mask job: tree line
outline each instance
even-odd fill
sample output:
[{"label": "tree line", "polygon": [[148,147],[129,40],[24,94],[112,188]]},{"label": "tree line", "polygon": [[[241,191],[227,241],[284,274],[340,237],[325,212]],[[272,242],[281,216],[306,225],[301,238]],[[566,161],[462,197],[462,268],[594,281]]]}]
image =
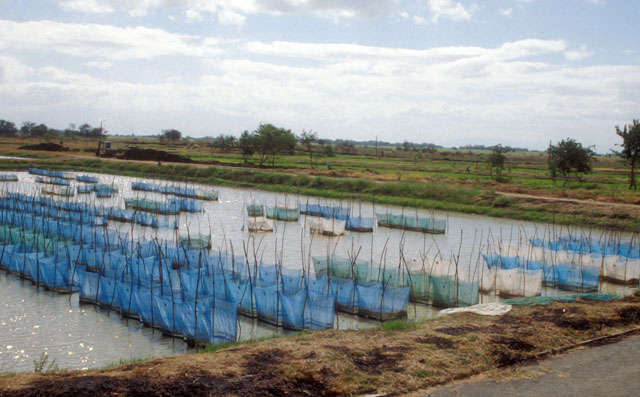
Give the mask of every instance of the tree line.
[{"label": "tree line", "polygon": [[[554,181],[558,178],[562,178],[566,182],[573,176],[579,178],[583,174],[588,174],[592,172],[592,166],[596,154],[591,146],[585,146],[571,138],[561,140],[556,144],[550,143],[546,151],[548,158],[547,163],[551,177]],[[634,119],[631,123],[622,127],[615,126],[615,132],[624,142],[617,144],[622,150],[613,150],[614,154],[626,162],[630,166],[629,188],[637,191],[636,170],[640,161],[640,122]],[[505,166],[506,158],[505,154],[510,148],[497,145],[491,148],[491,152],[486,160],[492,179],[502,183],[508,181],[503,173]]]},{"label": "tree line", "polygon": [[[245,163],[257,154],[260,167],[270,161],[274,167],[276,157],[281,154],[293,154],[298,141],[309,155],[309,164],[313,168],[314,145],[319,144],[322,150],[318,154],[335,157],[335,150],[332,145],[325,145],[325,142],[336,142],[353,147],[355,141],[343,140],[332,141],[319,139],[316,132],[303,130],[301,135],[297,136],[287,129],[269,124],[260,124],[256,130],[252,131],[245,130],[238,139],[232,135],[221,135],[213,140],[213,145],[223,151],[230,151],[235,148],[239,150]],[[552,179],[561,178],[567,181],[572,175],[578,177],[592,172],[592,164],[595,158],[595,153],[591,146],[584,146],[570,137],[555,144],[550,143],[547,149],[549,171]],[[107,133],[102,127],[94,127],[87,123],[82,124],[76,128],[75,124],[70,124],[68,128],[61,130],[50,128],[43,124],[38,124],[28,121],[23,122],[19,129],[12,121],[0,120],[0,137],[36,137],[43,138],[51,136],[100,138]],[[634,119],[631,123],[622,127],[615,126],[616,135],[622,139],[622,143],[616,145],[622,149],[612,153],[625,161],[630,166],[629,189],[637,190],[636,169],[640,161],[640,122]],[[505,153],[512,151],[529,150],[498,145],[492,147],[467,145],[463,148],[475,148],[492,149],[486,160],[492,179],[499,181],[506,181],[504,172],[506,158]],[[182,133],[175,129],[163,130],[159,138],[164,141],[177,142],[182,138]],[[412,144],[405,140],[404,145],[405,152]],[[423,144],[423,146],[431,149],[438,146],[431,144]],[[383,145],[390,143],[376,141],[367,142]]]},{"label": "tree line", "polygon": [[38,124],[28,121],[23,122],[19,129],[14,122],[4,120],[0,120],[0,137],[27,137],[34,138],[59,137],[66,137],[68,138],[77,137],[100,138],[107,132],[100,127],[93,127],[87,123],[82,124],[78,127],[74,124],[70,124],[68,128],[62,130],[51,128],[44,124]]}]

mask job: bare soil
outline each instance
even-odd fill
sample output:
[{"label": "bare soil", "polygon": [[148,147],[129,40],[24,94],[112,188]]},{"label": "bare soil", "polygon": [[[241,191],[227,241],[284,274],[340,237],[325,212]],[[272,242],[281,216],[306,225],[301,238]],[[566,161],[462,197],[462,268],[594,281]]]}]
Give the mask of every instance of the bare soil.
[{"label": "bare soil", "polygon": [[124,154],[120,157],[125,160],[137,160],[165,162],[186,163],[192,163],[193,161],[189,158],[179,155],[171,153],[164,151],[149,149],[132,148],[127,150]]},{"label": "bare soil", "polygon": [[18,149],[23,150],[47,151],[69,151],[69,148],[66,147],[59,144],[48,142],[50,143],[42,143],[30,145],[27,145],[19,147]]}]

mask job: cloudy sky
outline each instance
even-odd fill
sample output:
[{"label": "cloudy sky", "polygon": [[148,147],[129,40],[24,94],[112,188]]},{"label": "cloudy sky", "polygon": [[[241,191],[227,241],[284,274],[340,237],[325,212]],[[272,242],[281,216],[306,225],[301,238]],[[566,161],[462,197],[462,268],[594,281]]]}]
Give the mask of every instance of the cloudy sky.
[{"label": "cloudy sky", "polygon": [[317,131],[321,137],[366,140],[429,142],[447,146],[474,144],[523,146],[544,150],[550,142],[570,137],[605,153],[618,142],[613,128],[640,117],[640,1],[630,0],[123,0],[0,0],[0,120],[42,122],[54,128],[66,128],[70,123],[99,125],[102,118],[110,133],[158,134],[162,129],[176,128],[193,137],[239,134],[266,122],[292,129],[297,134],[304,129]]}]

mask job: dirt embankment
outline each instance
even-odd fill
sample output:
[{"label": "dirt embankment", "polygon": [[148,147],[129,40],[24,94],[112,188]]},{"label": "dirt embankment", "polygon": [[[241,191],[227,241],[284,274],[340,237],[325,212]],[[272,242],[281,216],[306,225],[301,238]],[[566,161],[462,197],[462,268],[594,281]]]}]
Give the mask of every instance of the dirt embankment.
[{"label": "dirt embankment", "polygon": [[119,158],[126,160],[135,160],[152,161],[167,162],[190,163],[194,161],[187,157],[175,154],[170,153],[165,151],[162,151],[151,149],[130,148]]},{"label": "dirt embankment", "polygon": [[66,147],[59,144],[48,142],[50,143],[41,143],[32,145],[28,145],[22,146],[17,149],[21,150],[25,150],[44,151],[69,151],[69,148]]},{"label": "dirt embankment", "polygon": [[545,306],[516,307],[508,314],[497,318],[467,314],[458,314],[435,319],[404,330],[327,331],[297,334],[293,336],[245,344],[210,353],[182,355],[125,365],[107,370],[45,374],[0,374],[0,396],[143,395],[337,395],[396,392],[406,393],[448,383],[474,375],[499,373],[501,377],[517,374],[514,368],[555,354],[584,341],[603,344],[612,339],[593,339],[623,331],[636,330],[640,327],[640,295],[614,301],[604,302],[580,300],[576,303],[555,303]]}]

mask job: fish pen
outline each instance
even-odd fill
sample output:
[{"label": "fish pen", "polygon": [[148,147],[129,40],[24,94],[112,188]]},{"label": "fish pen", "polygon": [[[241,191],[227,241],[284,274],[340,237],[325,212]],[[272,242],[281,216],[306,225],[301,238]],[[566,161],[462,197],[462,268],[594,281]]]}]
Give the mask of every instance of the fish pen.
[{"label": "fish pen", "polygon": [[298,220],[300,213],[297,204],[295,207],[279,206],[275,206],[266,208],[266,217],[269,219],[280,220],[278,221],[294,222]]},{"label": "fish pen", "polygon": [[14,174],[0,173],[0,182],[15,182],[19,181],[19,180],[18,176]]},{"label": "fish pen", "polygon": [[85,183],[90,184],[96,184],[99,182],[98,177],[94,176],[86,175],[77,175],[75,179],[76,179],[76,181]]},{"label": "fish pen", "polygon": [[161,185],[152,183],[138,182],[133,181],[131,185],[132,190],[136,191],[136,190],[140,191],[153,192],[168,195],[173,195],[177,197],[189,198],[194,199],[210,201],[217,201],[219,198],[219,193],[216,189],[190,188],[185,186],[169,185]]},{"label": "fish pen", "polygon": [[446,230],[446,220],[414,216],[398,215],[387,213],[376,213],[377,222],[379,227],[384,227],[412,231],[416,231],[424,233],[439,234],[444,234]]}]

